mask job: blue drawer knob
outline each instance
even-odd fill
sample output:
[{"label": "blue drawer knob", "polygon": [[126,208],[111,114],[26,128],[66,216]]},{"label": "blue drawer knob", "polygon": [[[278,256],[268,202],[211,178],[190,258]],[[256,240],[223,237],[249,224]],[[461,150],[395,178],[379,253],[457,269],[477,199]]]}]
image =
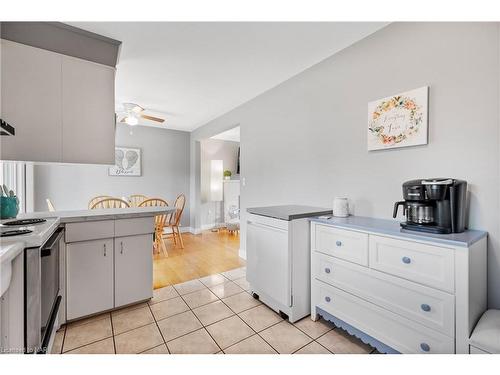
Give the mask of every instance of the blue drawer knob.
[{"label": "blue drawer knob", "polygon": [[330,268],[325,268],[325,273],[329,274],[331,272]]},{"label": "blue drawer knob", "polygon": [[411,259],[410,258],[405,256],[405,257],[402,258],[402,262],[406,264],[410,264],[411,263]]},{"label": "blue drawer knob", "polygon": [[330,302],[331,300],[332,299],[328,296],[326,296],[325,299],[326,302]]},{"label": "blue drawer knob", "polygon": [[431,309],[430,305],[426,304],[422,304],[421,307],[422,310],[426,312],[429,312]]},{"label": "blue drawer knob", "polygon": [[430,346],[426,343],[421,343],[420,346],[421,350],[425,352],[429,352],[430,350]]},{"label": "blue drawer knob", "polygon": [[336,241],[336,246],[340,247],[342,244],[342,242],[340,241]]}]

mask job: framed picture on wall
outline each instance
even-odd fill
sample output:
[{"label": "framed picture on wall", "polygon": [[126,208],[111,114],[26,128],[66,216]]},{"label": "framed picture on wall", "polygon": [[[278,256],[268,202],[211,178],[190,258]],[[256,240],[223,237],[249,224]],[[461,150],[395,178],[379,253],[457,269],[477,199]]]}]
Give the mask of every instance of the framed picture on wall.
[{"label": "framed picture on wall", "polygon": [[109,176],[141,176],[141,148],[115,147],[115,165],[109,168]]},{"label": "framed picture on wall", "polygon": [[398,94],[368,103],[368,151],[375,150],[396,148],[427,144],[428,142],[428,94],[429,88],[427,86]]}]

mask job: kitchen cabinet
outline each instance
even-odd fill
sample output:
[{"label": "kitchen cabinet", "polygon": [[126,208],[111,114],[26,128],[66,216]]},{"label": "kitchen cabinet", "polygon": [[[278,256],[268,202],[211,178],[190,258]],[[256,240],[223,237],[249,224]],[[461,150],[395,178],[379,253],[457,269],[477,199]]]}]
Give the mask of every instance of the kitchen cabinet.
[{"label": "kitchen cabinet", "polygon": [[1,118],[15,128],[15,136],[1,136],[1,160],[102,164],[113,164],[115,139],[114,88],[115,68],[6,40],[0,40],[2,49],[1,62],[2,85],[1,90]]},{"label": "kitchen cabinet", "polygon": [[115,219],[66,223],[66,320],[74,320],[90,315],[146,300],[152,297],[153,285],[153,264],[152,251],[154,224],[154,217]]},{"label": "kitchen cabinet", "polygon": [[103,240],[85,241],[66,244],[66,293],[67,309],[66,307],[67,321],[80,317],[111,309],[114,307],[114,288],[113,265],[113,239],[101,239]]},{"label": "kitchen cabinet", "polygon": [[114,102],[114,88],[115,70],[109,67],[75,58],[62,56],[62,160],[67,163],[114,164],[115,121]]},{"label": "kitchen cabinet", "polygon": [[115,262],[114,261],[115,281],[115,307],[126,305],[138,301],[147,299],[152,297],[153,274],[152,245],[152,234],[139,235],[123,237],[118,237],[114,239]]},{"label": "kitchen cabinet", "polygon": [[1,117],[15,128],[15,136],[0,136],[1,148],[0,160],[19,160],[49,162],[62,160],[61,149],[62,135],[61,102],[62,98],[61,81],[61,56],[45,50],[26,46],[21,44],[0,40],[1,56],[1,73],[2,77],[1,94]]}]

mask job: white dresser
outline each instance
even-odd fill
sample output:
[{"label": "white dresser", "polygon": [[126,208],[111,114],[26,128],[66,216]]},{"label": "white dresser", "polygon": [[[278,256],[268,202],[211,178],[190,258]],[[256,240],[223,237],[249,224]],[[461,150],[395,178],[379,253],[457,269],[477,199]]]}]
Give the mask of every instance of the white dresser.
[{"label": "white dresser", "polygon": [[392,353],[469,353],[469,337],[480,316],[486,309],[487,288],[486,269],[487,233],[479,231],[468,231],[459,234],[437,235],[400,231],[398,223],[393,221],[359,217],[312,219],[311,227],[311,316],[314,321],[320,315],[383,352]]}]

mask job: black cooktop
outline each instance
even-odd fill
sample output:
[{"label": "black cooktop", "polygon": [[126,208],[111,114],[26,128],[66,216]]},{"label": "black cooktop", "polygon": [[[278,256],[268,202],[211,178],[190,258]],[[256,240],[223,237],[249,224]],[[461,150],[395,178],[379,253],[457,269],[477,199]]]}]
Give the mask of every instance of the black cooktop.
[{"label": "black cooktop", "polygon": [[21,220],[15,220],[7,222],[4,222],[3,225],[10,226],[22,226],[38,224],[45,222],[46,222],[46,219],[23,219]]},{"label": "black cooktop", "polygon": [[5,237],[21,235],[26,234],[32,233],[32,231],[31,230],[23,229],[21,230],[12,230],[4,231],[0,232],[0,237]]}]

